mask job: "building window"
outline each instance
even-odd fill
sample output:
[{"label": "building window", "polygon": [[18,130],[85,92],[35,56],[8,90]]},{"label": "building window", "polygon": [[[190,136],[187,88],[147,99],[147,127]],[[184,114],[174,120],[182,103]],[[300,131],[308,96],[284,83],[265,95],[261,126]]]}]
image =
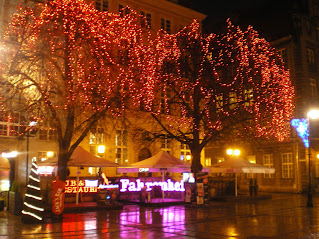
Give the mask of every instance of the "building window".
[{"label": "building window", "polygon": [[216,107],[218,113],[222,107],[223,109],[223,96],[220,95],[216,97]]},{"label": "building window", "polygon": [[206,167],[211,166],[211,158],[205,158],[205,165],[208,166]]},{"label": "building window", "polygon": [[183,162],[184,161],[190,162],[191,160],[191,151],[188,145],[186,144],[181,143],[181,154],[180,158]]},{"label": "building window", "polygon": [[142,21],[142,27],[146,27],[146,24],[151,30],[151,14],[149,13],[141,12],[141,14],[144,18],[145,16],[145,21]]},{"label": "building window", "polygon": [[171,24],[170,20],[169,20],[162,18],[161,19],[161,29],[165,30],[166,32],[170,34],[171,32]]},{"label": "building window", "polygon": [[15,136],[19,135],[19,132],[23,130],[23,127],[20,127],[20,114],[16,112],[9,114],[5,112],[1,111],[0,112],[0,136]]},{"label": "building window", "polygon": [[[251,163],[256,164],[256,156],[254,155],[250,155],[252,156],[247,156],[247,160]],[[247,173],[247,178],[254,178],[254,174],[252,173]]]},{"label": "building window", "polygon": [[126,7],[124,7],[124,6],[120,4],[119,7],[120,16],[122,17],[129,14],[130,13],[130,9]]},{"label": "building window", "polygon": [[[274,164],[273,162],[273,158],[271,154],[265,154],[267,155],[263,155],[263,165],[270,168],[273,168]],[[274,174],[266,173],[264,174],[264,178],[273,178],[274,176]]]},{"label": "building window", "polygon": [[116,133],[115,146],[116,144],[116,163],[121,164],[128,164],[128,134],[126,130],[117,130]]},{"label": "building window", "polygon": [[90,153],[94,154],[95,155],[99,155],[98,152],[98,146],[104,144],[104,129],[102,128],[95,128],[91,130],[89,136]]},{"label": "building window", "polygon": [[282,154],[282,178],[293,178],[293,162],[292,153],[286,153]]},{"label": "building window", "polygon": [[312,98],[316,98],[317,96],[317,91],[316,80],[314,79],[310,79],[310,90]]},{"label": "building window", "polygon": [[236,92],[231,92],[229,95],[229,108],[232,109],[236,108],[237,98]]},{"label": "building window", "polygon": [[307,48],[307,59],[309,64],[314,64],[315,63],[315,59],[314,52],[312,49]]},{"label": "building window", "polygon": [[97,10],[104,11],[108,11],[109,4],[108,0],[96,0],[95,2],[95,6]]},{"label": "building window", "polygon": [[172,149],[172,139],[167,137],[168,136],[165,136],[161,138],[161,149],[164,151],[170,152]]},{"label": "building window", "polygon": [[56,152],[48,151],[42,151],[38,152],[38,158],[37,156],[38,161],[44,161],[50,158],[56,157]]},{"label": "building window", "polygon": [[280,56],[286,67],[288,63],[287,50],[288,49],[283,48],[285,49],[281,49],[277,50],[277,52]]},{"label": "building window", "polygon": [[93,176],[99,175],[99,169],[101,168],[97,167],[90,167],[89,166],[88,171],[90,175],[95,175]]},{"label": "building window", "polygon": [[253,90],[251,89],[245,89],[244,92],[244,105],[247,106],[252,106],[253,104]]},{"label": "building window", "polygon": [[217,163],[220,163],[225,161],[225,158],[223,157],[216,157],[217,161]]},{"label": "building window", "polygon": [[96,128],[98,129],[93,129],[90,131],[89,144],[92,145],[97,145],[104,144],[104,129],[102,128]]},{"label": "building window", "polygon": [[53,141],[57,141],[58,136],[57,135],[57,131],[53,129],[40,129],[39,132],[39,140],[46,140]]}]

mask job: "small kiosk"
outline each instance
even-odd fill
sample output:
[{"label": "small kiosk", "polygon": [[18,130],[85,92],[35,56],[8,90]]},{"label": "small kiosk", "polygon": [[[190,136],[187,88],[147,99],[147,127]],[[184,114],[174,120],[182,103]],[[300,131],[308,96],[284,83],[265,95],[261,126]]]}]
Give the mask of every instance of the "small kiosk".
[{"label": "small kiosk", "polygon": [[[120,188],[119,193],[120,199],[130,201],[138,201],[145,204],[145,200],[149,204],[163,202],[184,202],[185,198],[185,188],[184,179],[181,175],[184,173],[191,173],[191,165],[171,155],[167,151],[162,151],[157,154],[149,158],[125,167],[120,167],[116,170],[121,173],[160,173],[161,177],[128,177],[120,179]],[[168,177],[164,175],[167,173],[177,173],[177,176]]]},{"label": "small kiosk", "polygon": [[[118,167],[118,164],[101,158],[94,155],[79,146],[74,151],[67,164],[68,167],[73,167],[77,168],[77,172],[76,177],[68,177],[65,183],[65,188],[64,192],[66,197],[65,204],[65,210],[69,207],[80,207],[84,204],[79,205],[79,201],[84,202],[88,202],[86,206],[90,204],[98,204],[101,206],[110,206],[111,203],[114,203],[118,195],[119,186],[115,179],[108,179],[102,172],[95,176],[91,177],[80,177],[80,169],[87,167],[98,167],[103,168],[112,167]],[[55,158],[38,163],[38,170],[47,172],[49,171],[53,172],[55,167],[57,166],[57,159]],[[46,188],[49,201],[52,195],[51,196],[50,178],[53,182],[54,175],[50,174],[46,184]],[[75,202],[70,200],[75,198]],[[86,199],[82,198],[84,194]]]}]

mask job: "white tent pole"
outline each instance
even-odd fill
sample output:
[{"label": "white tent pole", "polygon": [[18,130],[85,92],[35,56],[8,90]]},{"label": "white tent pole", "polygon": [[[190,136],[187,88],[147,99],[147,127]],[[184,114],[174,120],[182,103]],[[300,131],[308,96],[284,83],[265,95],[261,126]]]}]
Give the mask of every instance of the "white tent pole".
[{"label": "white tent pole", "polygon": [[235,196],[237,197],[238,194],[237,189],[237,173],[235,173]]},{"label": "white tent pole", "polygon": [[164,171],[162,171],[162,188],[161,186],[162,190],[161,189],[162,193],[162,201],[164,201],[164,191],[163,190],[164,186],[163,188],[164,178]]},{"label": "white tent pole", "polygon": [[79,191],[78,193],[79,189],[79,175],[80,171],[79,173],[79,168],[78,166],[77,175],[77,185],[76,200],[76,206],[78,206],[79,196]]}]

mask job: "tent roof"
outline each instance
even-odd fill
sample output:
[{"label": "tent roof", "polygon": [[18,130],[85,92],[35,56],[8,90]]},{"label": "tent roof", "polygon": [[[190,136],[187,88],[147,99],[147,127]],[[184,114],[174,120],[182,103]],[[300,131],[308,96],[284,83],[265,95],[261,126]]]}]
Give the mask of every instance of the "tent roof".
[{"label": "tent roof", "polygon": [[0,157],[0,171],[10,171],[10,164],[8,159],[1,156]]},{"label": "tent roof", "polygon": [[[74,151],[71,156],[67,164],[67,166],[76,167],[117,167],[120,165],[119,164],[103,159],[92,154],[80,146],[78,146]],[[58,161],[57,158],[52,158],[54,159],[50,159],[38,163],[39,166],[56,166]]]},{"label": "tent roof", "polygon": [[151,157],[133,164],[129,165],[130,167],[137,168],[161,168],[180,167],[186,167],[186,168],[190,167],[190,164],[187,163],[182,161],[179,159],[169,154],[169,153],[165,151],[161,151],[155,155]]},{"label": "tent roof", "polygon": [[190,167],[192,166],[188,163],[184,162],[165,151],[160,151],[160,152],[153,156],[144,160],[129,165],[125,167],[122,167],[118,168],[118,172],[127,173],[131,172],[132,173],[137,173],[139,172],[139,168],[149,168],[149,172],[160,172],[164,171],[171,172],[190,172]]},{"label": "tent roof", "polygon": [[242,158],[233,158],[228,160],[227,160],[213,165],[209,167],[211,173],[275,173],[275,169],[274,168],[270,168],[263,165],[251,163],[248,161]]}]

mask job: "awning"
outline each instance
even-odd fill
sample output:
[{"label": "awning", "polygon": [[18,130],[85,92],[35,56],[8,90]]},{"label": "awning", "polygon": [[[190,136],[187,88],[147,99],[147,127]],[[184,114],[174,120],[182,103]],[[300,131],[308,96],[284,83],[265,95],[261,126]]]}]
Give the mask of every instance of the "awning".
[{"label": "awning", "polygon": [[[113,162],[96,156],[92,154],[80,146],[78,146],[74,151],[71,156],[67,164],[67,166],[72,167],[117,167],[120,165],[118,164]],[[58,158],[54,158],[39,162],[38,161],[38,166],[57,166],[58,162]]]}]

